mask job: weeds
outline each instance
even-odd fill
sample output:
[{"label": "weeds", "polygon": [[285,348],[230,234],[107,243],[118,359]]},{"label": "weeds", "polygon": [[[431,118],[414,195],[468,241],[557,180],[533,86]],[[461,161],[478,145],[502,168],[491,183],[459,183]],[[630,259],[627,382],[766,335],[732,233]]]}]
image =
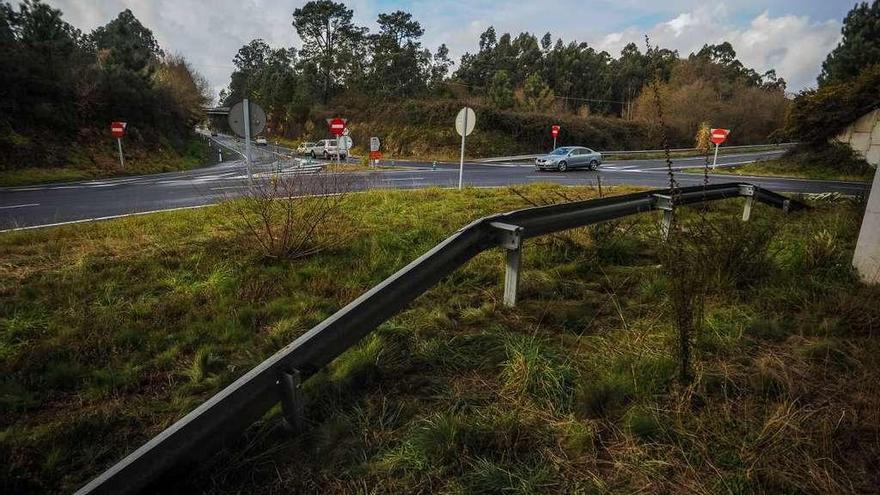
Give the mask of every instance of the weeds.
[{"label": "weeds", "polygon": [[258,178],[247,194],[240,198],[225,202],[224,207],[228,212],[228,226],[242,238],[252,244],[266,257],[282,259],[292,259],[306,257],[344,244],[354,235],[352,222],[343,213],[343,205],[347,194],[353,186],[350,177],[343,174],[319,174],[309,176],[276,174],[265,180]]},{"label": "weeds", "polygon": [[[880,292],[835,269],[854,245],[861,205],[829,199],[808,215],[782,216],[757,208],[748,227],[733,223],[740,206],[731,201],[701,212],[677,210],[684,232],[704,214],[709,225],[726,233],[729,243],[748,247],[748,260],[710,236],[696,261],[720,288],[706,292],[702,330],[693,340],[692,381],[677,382],[678,359],[667,350],[678,341],[672,318],[673,281],[663,265],[654,222],[635,221],[610,234],[628,243],[625,256],[594,257],[591,232],[574,233],[583,250],[559,241],[529,244],[524,254],[524,285],[533,284],[517,308],[496,308],[502,257],[494,251],[480,256],[304,384],[308,430],[296,438],[277,434],[277,410],[252,427],[241,441],[175,481],[179,489],[218,493],[826,493],[874,493],[877,483],[880,348],[875,337],[880,319]],[[275,351],[474,217],[524,206],[525,200],[504,190],[380,192],[347,195],[341,211],[359,227],[347,245],[319,252],[293,263],[244,250],[238,233],[220,228],[225,212],[212,208],[0,237],[0,459],[0,484],[4,493],[70,492]],[[541,185],[520,190],[527,197],[562,198]],[[590,197],[595,189],[559,189],[567,197]],[[770,239],[753,239],[752,225]],[[744,267],[733,279],[721,275]]]}]

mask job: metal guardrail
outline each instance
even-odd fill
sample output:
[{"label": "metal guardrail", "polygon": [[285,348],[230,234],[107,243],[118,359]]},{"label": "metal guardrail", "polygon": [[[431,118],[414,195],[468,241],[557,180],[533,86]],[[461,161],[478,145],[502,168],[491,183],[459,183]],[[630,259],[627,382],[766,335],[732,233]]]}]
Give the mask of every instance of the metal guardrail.
[{"label": "metal guardrail", "polygon": [[497,247],[507,250],[507,273],[505,281],[505,304],[512,305],[515,301],[521,242],[526,239],[644,212],[664,211],[664,226],[677,206],[737,197],[747,198],[743,219],[747,221],[753,199],[784,210],[801,209],[803,205],[778,194],[746,183],[726,183],[713,185],[682,188],[675,191],[657,190],[591,200],[529,208],[481,218],[464,227],[310,330],[235,381],[80,489],[77,494],[113,494],[134,493],[161,482],[161,476],[174,468],[203,458],[220,446],[223,440],[239,434],[280,401],[286,422],[295,428],[302,425],[302,400],[299,385],[354,345],[433,286],[481,252]]},{"label": "metal guardrail", "polygon": [[[500,157],[494,157],[476,160],[479,163],[489,163],[532,160],[540,156],[546,155],[546,152],[541,154],[533,154],[519,155]],[[657,150],[635,150],[629,151],[625,150],[609,151],[598,151],[604,156],[637,155],[641,154],[664,153],[663,149]],[[754,148],[762,148],[771,147],[786,148],[798,144],[794,142],[790,143],[770,144],[727,146],[722,149],[731,149],[744,150]],[[672,149],[669,151],[673,153],[688,152],[694,152],[699,151],[695,148],[682,148],[678,149]]]}]

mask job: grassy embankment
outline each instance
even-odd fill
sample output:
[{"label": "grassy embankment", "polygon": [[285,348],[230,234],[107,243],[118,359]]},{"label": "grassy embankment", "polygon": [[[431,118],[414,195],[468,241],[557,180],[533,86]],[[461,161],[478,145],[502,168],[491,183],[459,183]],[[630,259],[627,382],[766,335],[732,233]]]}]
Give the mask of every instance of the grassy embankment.
[{"label": "grassy embankment", "polygon": [[[500,305],[503,256],[497,250],[478,257],[307,383],[309,430],[299,438],[285,438],[266,423],[254,426],[242,441],[189,475],[178,488],[218,493],[632,493],[872,493],[879,483],[875,460],[880,457],[880,346],[874,331],[880,318],[880,291],[859,285],[849,265],[862,206],[844,201],[816,204],[814,210],[789,215],[757,205],[748,224],[739,223],[740,200],[714,206],[707,218],[730,238],[700,264],[718,280],[706,298],[705,325],[696,342],[695,379],[688,385],[675,381],[668,278],[658,263],[657,215],[642,215],[619,223],[527,242],[520,305],[512,310]],[[472,219],[525,204],[507,190],[372,191],[348,197],[344,213],[356,230],[352,243],[299,261],[266,260],[254,255],[247,239],[223,227],[224,209],[216,207],[0,236],[0,459],[0,492],[71,491],[269,355]],[[595,190],[534,186],[522,189],[530,198],[593,197]]]},{"label": "grassy embankment", "polygon": [[215,158],[201,137],[193,137],[187,142],[184,151],[178,152],[168,145],[155,149],[148,149],[128,144],[124,145],[125,168],[121,170],[115,141],[99,146],[88,146],[76,143],[64,150],[66,166],[52,166],[44,167],[34,163],[16,164],[16,168],[0,169],[0,186],[20,186],[44,183],[61,182],[146,174],[192,169],[206,164]]},{"label": "grassy embankment", "polygon": [[[787,177],[820,180],[834,180],[864,182],[869,182],[873,180],[875,169],[859,158],[854,156],[851,150],[842,149],[838,146],[831,146],[817,150],[801,147],[796,147],[777,159],[763,160],[733,167],[722,167],[715,169],[711,173],[744,176],[766,176]],[[703,168],[686,169],[686,172],[703,173]]]}]

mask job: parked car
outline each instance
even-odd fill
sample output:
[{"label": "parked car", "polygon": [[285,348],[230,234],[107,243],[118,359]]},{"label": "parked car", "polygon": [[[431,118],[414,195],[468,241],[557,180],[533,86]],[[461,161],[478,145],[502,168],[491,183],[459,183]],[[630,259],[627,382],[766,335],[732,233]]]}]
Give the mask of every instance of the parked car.
[{"label": "parked car", "polygon": [[260,146],[265,146],[267,145],[267,141],[266,138],[260,137],[261,138],[256,138],[255,143],[255,145]]},{"label": "parked car", "polygon": [[[321,150],[321,154],[324,159],[328,159],[336,157],[337,153],[339,153],[339,147],[337,139],[325,139],[318,142],[318,146]],[[342,153],[339,158],[342,160],[346,160],[346,154]]]},{"label": "parked car", "polygon": [[561,172],[577,168],[586,168],[590,170],[595,170],[602,164],[602,156],[600,153],[588,148],[576,146],[558,147],[549,154],[537,157],[535,163],[535,168],[537,171],[548,170],[557,170]]},{"label": "parked car", "polygon": [[[339,151],[338,142],[336,139],[325,139],[314,143],[308,142],[304,143],[297,148],[297,153],[309,156],[313,158],[322,157],[325,159],[335,158],[338,151]],[[346,155],[344,152],[339,158],[343,160],[346,159]]]}]

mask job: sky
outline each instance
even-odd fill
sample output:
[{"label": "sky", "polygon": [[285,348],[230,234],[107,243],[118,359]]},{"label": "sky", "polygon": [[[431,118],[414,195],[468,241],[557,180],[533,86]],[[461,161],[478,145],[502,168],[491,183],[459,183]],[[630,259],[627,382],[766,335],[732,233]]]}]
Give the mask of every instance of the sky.
[{"label": "sky", "polygon": [[[623,46],[632,41],[644,50],[644,35],[648,34],[655,45],[678,50],[684,56],[699,49],[703,44],[730,41],[743,64],[760,72],[773,69],[788,82],[788,90],[795,92],[814,85],[824,59],[840,40],[841,21],[856,1],[830,0],[728,0],[709,2],[702,0],[641,1],[637,0],[446,0],[355,0],[344,2],[353,10],[356,23],[376,31],[375,19],[380,12],[403,10],[413,14],[426,31],[422,43],[433,51],[442,43],[446,43],[456,64],[463,53],[477,51],[479,34],[493,25],[498,33],[528,31],[540,37],[549,30],[555,39],[583,41],[616,57]],[[127,7],[152,31],[165,52],[183,54],[208,80],[216,93],[228,85],[234,55],[240,47],[255,38],[261,38],[273,46],[299,47],[301,43],[291,24],[293,10],[306,1],[234,0],[47,0],[62,11],[66,20],[83,31],[89,31],[111,20]]]}]

